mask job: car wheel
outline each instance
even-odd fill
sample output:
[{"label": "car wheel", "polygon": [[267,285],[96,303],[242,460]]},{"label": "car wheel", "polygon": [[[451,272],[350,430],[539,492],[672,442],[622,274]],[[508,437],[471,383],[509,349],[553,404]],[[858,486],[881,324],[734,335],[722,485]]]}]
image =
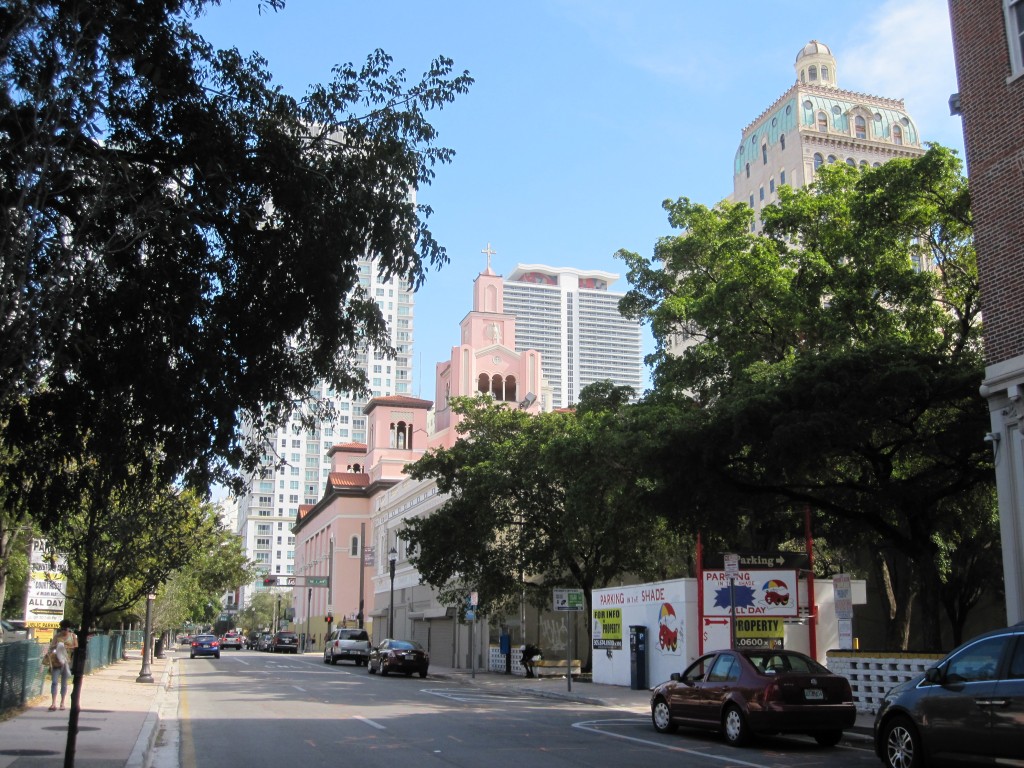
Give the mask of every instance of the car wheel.
[{"label": "car wheel", "polygon": [[418,673],[421,678],[425,678],[429,675],[428,674],[427,670],[423,670]]},{"label": "car wheel", "polygon": [[329,664],[330,662],[328,656],[327,651],[325,650],[323,658],[323,663],[325,664]]},{"label": "car wheel", "polygon": [[215,654],[215,656],[216,659],[220,659],[220,653]]},{"label": "car wheel", "polygon": [[375,670],[372,664],[368,663],[367,666],[367,670],[368,674],[375,674]]},{"label": "car wheel", "polygon": [[725,711],[722,720],[722,729],[724,733],[726,741],[733,746],[741,746],[745,744],[749,741],[749,729],[744,716],[738,707],[734,706],[729,706]]},{"label": "car wheel", "polygon": [[665,699],[659,697],[654,703],[652,707],[652,721],[655,728],[658,732],[665,733],[671,733],[676,731],[677,727],[672,721],[669,707]]},{"label": "car wheel", "polygon": [[332,653],[330,658],[330,662],[333,666],[338,664],[338,660]]},{"label": "car wheel", "polygon": [[817,744],[823,747],[832,747],[838,744],[842,738],[843,733],[840,729],[839,730],[831,731],[820,732],[812,734]]},{"label": "car wheel", "polygon": [[920,768],[923,762],[920,741],[915,728],[908,719],[901,717],[895,717],[884,726],[884,743],[883,763],[890,768]]},{"label": "car wheel", "polygon": [[380,667],[380,672],[381,676],[387,676],[388,674],[388,670],[386,665],[382,663]]},{"label": "car wheel", "polygon": [[190,659],[194,659],[195,658],[195,654],[194,653],[190,653]]}]

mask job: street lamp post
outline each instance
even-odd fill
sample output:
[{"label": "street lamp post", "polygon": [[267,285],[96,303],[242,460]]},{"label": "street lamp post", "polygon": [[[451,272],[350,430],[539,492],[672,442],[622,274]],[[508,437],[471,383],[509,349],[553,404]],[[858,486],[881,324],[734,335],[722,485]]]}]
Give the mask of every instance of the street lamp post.
[{"label": "street lamp post", "polygon": [[138,676],[136,682],[147,683],[154,683],[151,668],[151,644],[150,637],[152,630],[152,608],[155,595],[151,593],[147,595],[144,633],[143,642],[143,654],[142,667]]},{"label": "street lamp post", "polygon": [[397,551],[393,546],[388,553],[390,581],[389,625],[389,636],[394,638],[394,582],[397,557]]}]

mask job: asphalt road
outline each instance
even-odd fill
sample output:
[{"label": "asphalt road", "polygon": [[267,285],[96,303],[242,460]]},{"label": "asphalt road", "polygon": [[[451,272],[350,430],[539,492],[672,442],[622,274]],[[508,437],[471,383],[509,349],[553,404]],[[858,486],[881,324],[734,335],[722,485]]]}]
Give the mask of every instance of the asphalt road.
[{"label": "asphalt road", "polygon": [[222,653],[220,659],[182,659],[178,665],[181,768],[229,766],[281,766],[301,768],[336,768],[341,764],[370,768],[448,768],[452,766],[500,768],[576,768],[580,766],[653,766],[684,763],[689,768],[736,766],[759,768],[791,767],[876,768],[880,764],[863,741],[825,750],[804,737],[764,738],[745,750],[728,747],[716,735],[684,730],[676,734],[658,734],[644,715],[591,705],[488,690],[458,681],[415,677],[368,675],[363,667],[323,665],[317,657],[231,651]]}]

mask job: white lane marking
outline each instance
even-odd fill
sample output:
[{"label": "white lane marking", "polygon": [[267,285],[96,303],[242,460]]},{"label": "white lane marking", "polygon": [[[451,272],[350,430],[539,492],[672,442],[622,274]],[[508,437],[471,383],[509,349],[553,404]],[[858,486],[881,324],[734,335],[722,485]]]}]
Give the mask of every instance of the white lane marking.
[{"label": "white lane marking", "polygon": [[361,716],[354,716],[353,719],[358,720],[374,728],[381,730],[386,730],[386,726],[368,718]]},{"label": "white lane marking", "polygon": [[507,694],[453,688],[443,689],[421,689],[422,693],[436,696],[463,703],[492,702],[500,701],[505,702],[516,700],[523,701],[533,701],[537,697],[511,695]]},{"label": "white lane marking", "polygon": [[301,692],[306,692],[305,689],[299,686],[295,685],[292,686],[292,687]]},{"label": "white lane marking", "polygon": [[705,751],[689,749],[663,742],[616,733],[596,727],[603,723],[626,722],[634,724],[638,721],[634,720],[603,720],[585,721],[574,723],[572,727],[589,732],[621,739],[645,745],[728,763],[732,765],[748,766],[750,768],[771,768],[770,765],[756,763],[740,760],[731,755],[715,755]]}]

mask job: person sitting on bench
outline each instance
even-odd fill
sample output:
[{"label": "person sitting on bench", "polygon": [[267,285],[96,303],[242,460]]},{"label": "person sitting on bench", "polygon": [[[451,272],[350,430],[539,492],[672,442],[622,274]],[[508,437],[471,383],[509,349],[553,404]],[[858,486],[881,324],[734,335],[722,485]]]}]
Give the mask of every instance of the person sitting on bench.
[{"label": "person sitting on bench", "polygon": [[526,672],[526,677],[531,678],[535,677],[534,668],[534,662],[541,659],[542,655],[540,649],[528,643],[522,647],[522,664]]}]

